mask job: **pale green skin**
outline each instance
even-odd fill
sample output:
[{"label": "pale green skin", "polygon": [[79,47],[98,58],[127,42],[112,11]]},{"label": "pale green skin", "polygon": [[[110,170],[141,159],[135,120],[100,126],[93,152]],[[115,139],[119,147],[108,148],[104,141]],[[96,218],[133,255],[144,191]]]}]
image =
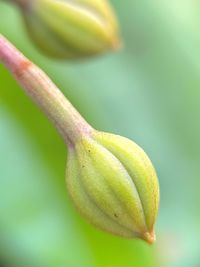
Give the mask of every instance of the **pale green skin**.
[{"label": "pale green skin", "polygon": [[103,53],[118,46],[119,46],[118,33],[118,28],[116,20],[112,10],[107,0],[31,0],[33,1],[27,0],[27,5],[22,10],[28,31],[35,44],[47,54],[52,57],[63,59],[78,59]]},{"label": "pale green skin", "polygon": [[158,180],[153,165],[143,150],[133,142],[126,138],[116,135],[105,133],[95,131],[92,137],[83,137],[74,147],[69,149],[66,176],[67,186],[74,203],[81,213],[84,216],[93,224],[105,231],[128,238],[139,237],[145,239],[146,232],[152,234],[158,210],[159,202],[159,189]]}]

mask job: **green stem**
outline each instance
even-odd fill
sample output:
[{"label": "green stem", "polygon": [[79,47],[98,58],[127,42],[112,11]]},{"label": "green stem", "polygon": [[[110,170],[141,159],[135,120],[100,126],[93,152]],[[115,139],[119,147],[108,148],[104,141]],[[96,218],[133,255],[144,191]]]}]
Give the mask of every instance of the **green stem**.
[{"label": "green stem", "polygon": [[54,124],[63,137],[65,141],[68,145],[74,145],[77,140],[81,138],[82,135],[90,135],[93,130],[91,126],[87,123],[55,85],[48,77],[44,72],[31,62],[24,56],[4,37],[0,33],[0,60],[11,72],[15,78],[24,89],[29,96],[38,104],[47,115]]}]

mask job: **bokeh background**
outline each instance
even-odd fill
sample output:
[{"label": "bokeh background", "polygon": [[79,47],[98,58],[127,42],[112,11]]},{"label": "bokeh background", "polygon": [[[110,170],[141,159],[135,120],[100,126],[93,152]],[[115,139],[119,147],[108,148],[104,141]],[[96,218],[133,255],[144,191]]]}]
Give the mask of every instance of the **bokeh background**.
[{"label": "bokeh background", "polygon": [[6,3],[0,2],[0,32],[10,39],[23,53],[46,71],[85,118],[97,129],[116,133],[131,138],[144,148],[151,158],[158,172],[161,190],[161,203],[158,221],[156,226],[157,238],[155,245],[150,246],[139,240],[125,240],[102,232],[87,223],[75,210],[66,191],[64,176],[67,151],[62,140],[52,125],[43,114],[24,93],[4,67],[0,65],[0,267],[161,267],[200,267],[200,192],[200,35],[200,3],[196,0],[145,0],[125,1],[113,0],[112,3],[119,17],[125,47],[120,52],[78,63],[60,62],[46,58],[34,47],[26,33],[19,11],[14,7]]}]

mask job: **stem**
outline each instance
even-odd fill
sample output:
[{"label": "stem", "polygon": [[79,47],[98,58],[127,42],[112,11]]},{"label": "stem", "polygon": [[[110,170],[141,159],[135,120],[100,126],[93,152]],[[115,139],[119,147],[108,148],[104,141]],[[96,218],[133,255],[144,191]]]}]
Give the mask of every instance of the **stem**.
[{"label": "stem", "polygon": [[23,8],[25,8],[30,4],[30,0],[3,0],[6,2],[10,2],[15,4]]},{"label": "stem", "polygon": [[44,72],[31,62],[24,56],[4,37],[0,33],[0,60],[8,69],[12,73],[15,78],[24,89],[27,94],[37,103],[50,119],[54,124],[68,145],[74,145],[76,141],[84,135],[90,135],[93,130],[91,126],[86,122],[76,110]]}]

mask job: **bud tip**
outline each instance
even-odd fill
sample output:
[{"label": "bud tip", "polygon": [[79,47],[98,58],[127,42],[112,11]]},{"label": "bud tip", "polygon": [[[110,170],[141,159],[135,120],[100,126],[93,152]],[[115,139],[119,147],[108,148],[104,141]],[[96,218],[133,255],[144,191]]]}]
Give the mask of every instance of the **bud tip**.
[{"label": "bud tip", "polygon": [[111,47],[113,50],[114,51],[118,51],[122,49],[123,47],[123,43],[121,39],[119,38],[117,38],[113,40],[111,46]]},{"label": "bud tip", "polygon": [[151,245],[152,244],[156,241],[156,236],[154,231],[150,232],[148,232],[144,233],[143,238],[147,243]]}]

